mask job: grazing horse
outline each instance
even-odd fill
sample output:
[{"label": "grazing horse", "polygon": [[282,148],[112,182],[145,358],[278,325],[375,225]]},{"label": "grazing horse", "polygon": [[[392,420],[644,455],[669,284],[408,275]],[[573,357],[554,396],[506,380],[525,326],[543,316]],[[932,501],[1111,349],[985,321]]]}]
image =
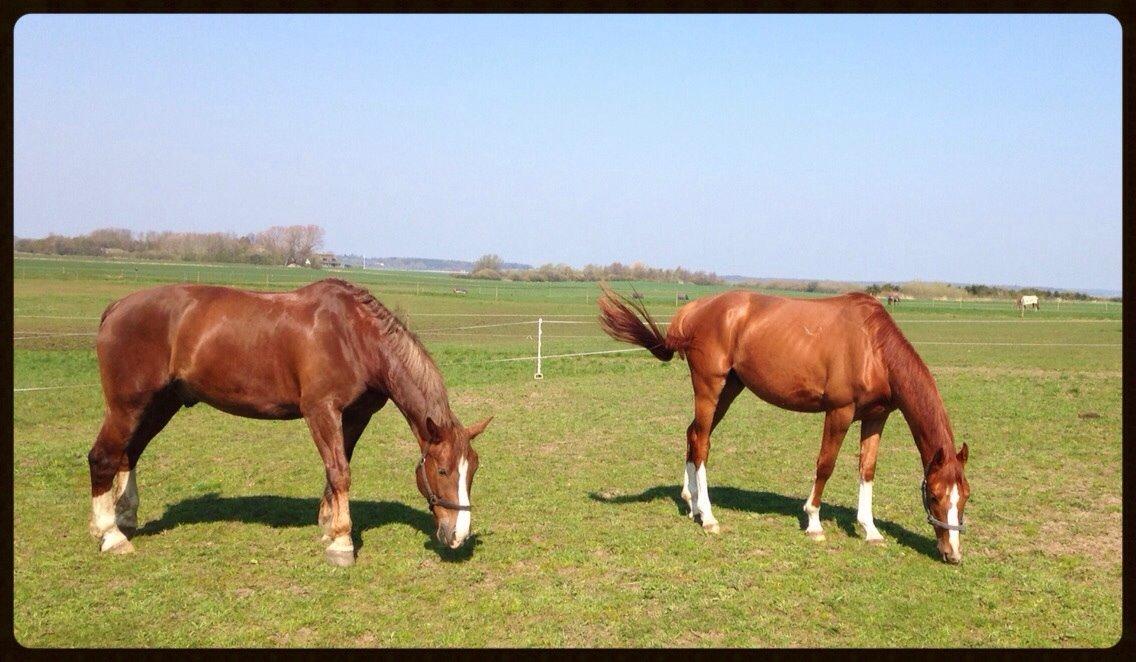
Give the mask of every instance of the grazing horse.
[{"label": "grazing horse", "polygon": [[892,292],[887,294],[886,298],[888,306],[896,305],[901,302],[901,294],[894,292]]},{"label": "grazing horse", "polygon": [[327,560],[337,566],[355,562],[349,510],[350,462],[355,445],[371,418],[389,399],[401,410],[418,442],[422,456],[415,469],[416,483],[430,505],[439,542],[456,549],[470,536],[470,489],[479,458],[469,442],[486,428],[488,418],[466,429],[452,412],[441,376],[427,351],[410,331],[366,290],[339,279],[325,279],[290,292],[265,293],[214,286],[179,284],[142,290],[110,304],[101,318],[96,347],[106,408],[102,427],[88,455],[92,497],[91,531],[103,552],[126,553],[134,550],[128,538],[136,529],[138,501],[135,468],[141,453],[179,409],[203,402],[229,414],[260,419],[305,419],[326,469],[326,483],[317,518],[323,529]]},{"label": "grazing horse", "polygon": [[1023,310],[1029,308],[1036,310],[1039,310],[1039,297],[1036,295],[1023,295],[1016,301],[1016,307]]},{"label": "grazing horse", "polygon": [[961,559],[959,535],[969,490],[963,471],[969,451],[965,443],[956,454],[951,425],[931,373],[877,299],[861,292],[821,299],[793,299],[735,290],[691,301],[676,312],[664,336],[643,305],[602,287],[599,324],[613,338],[648,348],[656,358],[667,362],[677,352],[688,361],[694,392],[694,419],[687,430],[687,451],[682,496],[705,530],[716,534],[719,529],[709,501],[706,470],[711,434],[737,395],[746,387],[768,403],[797,412],[825,412],[824,430],[812,490],[803,508],[808,516],[807,535],[817,540],[825,539],[819,517],[821,497],[848,428],[854,420],[861,420],[858,518],[870,543],[883,541],[872,517],[872,489],[879,439],[888,415],[898,407],[908,422],[924,468],[923,504],[936,535],[938,548],[944,561],[956,563]]},{"label": "grazing horse", "polygon": [[453,287],[452,290],[454,294],[461,294],[463,295],[468,293],[468,289]]},{"label": "grazing horse", "polygon": [[686,293],[677,293],[676,296],[676,300],[689,301],[689,295]]}]

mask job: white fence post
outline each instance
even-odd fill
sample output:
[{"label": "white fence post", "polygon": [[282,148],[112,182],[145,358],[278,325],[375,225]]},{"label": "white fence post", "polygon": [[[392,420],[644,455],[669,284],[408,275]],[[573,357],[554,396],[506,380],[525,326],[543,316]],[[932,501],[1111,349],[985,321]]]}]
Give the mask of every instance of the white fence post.
[{"label": "white fence post", "polygon": [[541,369],[541,356],[542,334],[542,318],[538,318],[537,342],[536,365],[536,370],[534,374],[534,379],[543,379],[543,375]]}]

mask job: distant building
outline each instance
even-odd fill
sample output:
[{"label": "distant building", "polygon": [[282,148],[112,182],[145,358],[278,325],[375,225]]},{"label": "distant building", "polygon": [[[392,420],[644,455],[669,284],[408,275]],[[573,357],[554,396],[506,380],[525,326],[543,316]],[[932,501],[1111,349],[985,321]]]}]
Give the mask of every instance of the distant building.
[{"label": "distant building", "polygon": [[336,268],[343,266],[334,253],[319,253],[314,255],[319,267]]}]

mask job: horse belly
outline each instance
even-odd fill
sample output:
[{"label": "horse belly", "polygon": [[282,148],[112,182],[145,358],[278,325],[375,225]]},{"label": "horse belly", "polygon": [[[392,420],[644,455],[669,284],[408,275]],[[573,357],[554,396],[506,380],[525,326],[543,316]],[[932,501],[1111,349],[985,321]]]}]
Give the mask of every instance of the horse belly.
[{"label": "horse belly", "polygon": [[776,362],[748,361],[734,366],[734,371],[745,386],[761,399],[774,405],[789,410],[803,412],[819,412],[829,409],[830,399],[821,376],[802,369],[798,366],[789,366]]},{"label": "horse belly", "polygon": [[219,410],[230,414],[248,418],[278,420],[299,418],[301,414],[298,403],[288,401],[282,398],[246,398],[242,392],[233,390],[212,389],[202,390],[187,385],[179,389],[187,406],[191,406],[197,402],[203,402]]},{"label": "horse belly", "polygon": [[200,401],[227,413],[250,418],[273,419],[287,419],[300,417],[300,389],[284,363],[285,358],[270,350],[254,352],[227,341],[223,335],[217,334],[209,341],[198,346],[186,366],[175,368],[174,377],[184,402],[188,405]]}]

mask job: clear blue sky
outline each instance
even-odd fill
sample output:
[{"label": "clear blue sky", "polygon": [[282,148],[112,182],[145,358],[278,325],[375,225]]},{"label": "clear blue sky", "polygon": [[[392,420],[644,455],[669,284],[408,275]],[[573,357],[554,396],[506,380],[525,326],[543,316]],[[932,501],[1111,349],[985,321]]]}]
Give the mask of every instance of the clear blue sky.
[{"label": "clear blue sky", "polygon": [[15,235],[78,234],[100,227],[250,232],[275,224],[316,223],[325,227],[327,250],[375,255],[474,259],[488,251],[521,262],[607,263],[615,260],[755,276],[877,280],[932,280],[1114,289],[1121,288],[1121,28],[1108,16],[44,16],[22,17],[14,29]]}]

